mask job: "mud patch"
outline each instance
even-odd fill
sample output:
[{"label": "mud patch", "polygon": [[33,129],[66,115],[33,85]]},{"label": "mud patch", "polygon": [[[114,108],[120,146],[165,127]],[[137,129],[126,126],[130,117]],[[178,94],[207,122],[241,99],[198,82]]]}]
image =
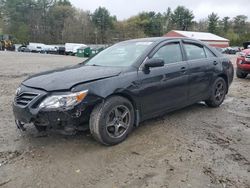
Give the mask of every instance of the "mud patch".
[{"label": "mud patch", "polygon": [[220,176],[216,175],[214,170],[212,168],[208,167],[203,167],[203,173],[207,176],[209,176],[210,180],[211,183],[217,185],[222,185],[222,187],[237,187],[235,181],[230,179],[227,177]]},{"label": "mud patch", "polygon": [[17,158],[22,155],[22,152],[18,151],[2,151],[4,152],[0,152],[0,164],[3,165],[11,163],[11,162]]},{"label": "mud patch", "polygon": [[127,186],[124,187],[148,187],[149,185],[149,180],[156,176],[158,174],[154,173],[148,173],[146,174],[142,175],[144,176],[139,176],[138,179],[134,180],[132,183]]},{"label": "mud patch", "polygon": [[228,149],[230,152],[230,154],[227,154],[226,157],[227,158],[236,162],[241,166],[246,166],[248,169],[250,166],[250,161],[248,161],[246,157],[245,157],[236,150],[229,145],[232,143],[234,143],[233,140],[227,137],[226,138],[220,137],[219,137],[215,134],[209,133],[207,139],[211,141],[214,144],[216,144],[225,149]]},{"label": "mud patch", "polygon": [[245,157],[234,149],[233,148],[229,148],[232,153],[232,154],[227,155],[227,157],[234,161],[238,163],[239,165],[244,166],[250,167],[250,161],[245,158],[247,157]]},{"label": "mud patch", "polygon": [[228,147],[232,141],[233,140],[227,137],[227,138],[220,137],[215,134],[211,133],[208,133],[207,139],[213,143],[214,144],[216,144],[224,148],[228,148]]}]

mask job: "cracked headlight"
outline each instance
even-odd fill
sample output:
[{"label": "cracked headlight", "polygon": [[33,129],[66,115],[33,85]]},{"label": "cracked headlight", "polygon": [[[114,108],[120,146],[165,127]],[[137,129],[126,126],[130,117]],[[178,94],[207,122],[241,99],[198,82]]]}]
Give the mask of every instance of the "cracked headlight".
[{"label": "cracked headlight", "polygon": [[84,90],[86,91],[76,92],[78,93],[73,93],[65,95],[53,95],[46,98],[44,100],[40,105],[39,107],[41,108],[50,109],[65,108],[69,108],[73,107],[78,104],[82,101],[83,101],[86,96],[87,96],[88,90]]}]

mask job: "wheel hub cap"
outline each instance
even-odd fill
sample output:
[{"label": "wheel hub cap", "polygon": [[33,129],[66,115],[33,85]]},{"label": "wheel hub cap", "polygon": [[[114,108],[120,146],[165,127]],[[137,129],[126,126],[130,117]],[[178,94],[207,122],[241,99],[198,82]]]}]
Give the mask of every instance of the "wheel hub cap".
[{"label": "wheel hub cap", "polygon": [[129,127],[131,119],[131,117],[129,109],[124,105],[120,105],[118,106],[117,106],[110,111],[107,117],[106,124],[106,130],[109,136],[113,138],[119,138],[123,136],[127,131],[127,130]]}]

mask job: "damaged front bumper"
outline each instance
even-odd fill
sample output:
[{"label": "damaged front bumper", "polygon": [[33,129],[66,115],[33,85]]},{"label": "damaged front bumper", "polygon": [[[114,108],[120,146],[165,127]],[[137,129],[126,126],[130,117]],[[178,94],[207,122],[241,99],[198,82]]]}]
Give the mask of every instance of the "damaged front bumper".
[{"label": "damaged front bumper", "polygon": [[87,113],[85,107],[75,107],[75,108],[71,110],[65,111],[61,109],[58,109],[58,111],[44,111],[42,110],[32,114],[32,110],[29,110],[29,108],[22,108],[17,105],[13,104],[13,109],[14,115],[16,120],[15,121],[18,128],[22,130],[25,130],[24,125],[27,124],[32,123],[36,125],[37,126],[46,126],[46,127],[59,129],[63,128],[67,126],[78,126],[82,123],[87,121],[88,114]]},{"label": "damaged front bumper", "polygon": [[91,110],[91,105],[86,101],[79,104],[71,109],[64,109],[48,110],[39,108],[39,104],[48,96],[48,93],[44,91],[25,87],[26,86],[22,86],[20,93],[16,95],[13,105],[13,111],[15,119],[15,122],[19,130],[25,131],[25,124],[33,123],[36,126],[41,126],[49,128],[58,129],[64,129],[67,127],[71,127],[71,129],[78,129],[83,130],[84,124],[88,121]]}]

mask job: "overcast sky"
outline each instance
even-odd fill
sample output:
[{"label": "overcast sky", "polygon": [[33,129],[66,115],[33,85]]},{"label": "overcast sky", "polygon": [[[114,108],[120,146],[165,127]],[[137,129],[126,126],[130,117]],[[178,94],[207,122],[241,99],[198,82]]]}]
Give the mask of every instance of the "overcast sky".
[{"label": "overcast sky", "polygon": [[221,17],[227,16],[232,17],[236,15],[243,14],[248,16],[248,19],[250,19],[250,12],[249,8],[250,0],[211,0],[207,1],[197,0],[88,0],[90,1],[84,0],[70,0],[75,7],[80,8],[84,10],[89,10],[92,12],[100,6],[105,7],[109,10],[111,14],[117,16],[118,20],[122,20],[130,17],[131,16],[135,15],[140,12],[145,11],[149,11],[162,12],[166,11],[167,7],[172,7],[170,8],[175,9],[178,5],[182,5],[192,10],[195,16],[195,20],[197,20],[208,17],[206,16],[212,12],[217,13]]}]

